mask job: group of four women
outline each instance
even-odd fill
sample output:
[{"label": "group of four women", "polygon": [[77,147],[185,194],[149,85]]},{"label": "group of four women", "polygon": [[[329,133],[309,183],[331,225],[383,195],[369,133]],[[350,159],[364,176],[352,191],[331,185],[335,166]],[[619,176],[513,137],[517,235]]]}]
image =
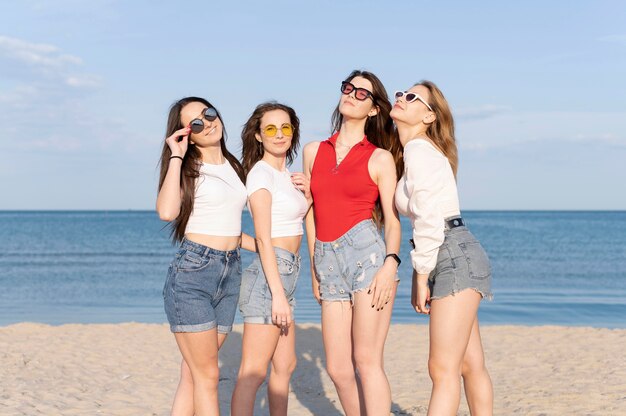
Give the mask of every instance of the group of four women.
[{"label": "group of four women", "polygon": [[[242,130],[242,164],[226,149],[223,122],[217,109],[205,99],[191,97],[180,100],[171,107],[162,154],[157,210],[161,219],[172,222],[173,238],[181,243],[169,270],[163,292],[166,314],[183,357],[180,381],[173,404],[172,415],[219,415],[217,388],[219,379],[218,351],[231,328],[238,303],[244,323],[241,365],[231,403],[231,415],[253,415],[256,394],[269,369],[268,400],[271,415],[286,415],[290,379],[296,365],[294,311],[294,292],[300,269],[300,249],[305,218],[311,266],[313,295],[321,305],[322,333],[328,370],[346,415],[390,415],[391,394],[383,363],[383,352],[397,287],[401,230],[397,212],[410,217],[413,227],[411,261],[414,269],[411,302],[418,313],[430,314],[430,354],[428,366],[433,385],[429,408],[429,415],[455,415],[460,403],[461,376],[472,415],[487,415],[492,413],[492,386],[484,361],[477,316],[480,299],[490,296],[491,273],[487,255],[461,219],[456,188],[457,153],[452,115],[443,94],[433,83],[424,81],[396,94],[393,108],[381,80],[368,71],[353,71],[341,84],[341,97],[332,117],[333,135],[326,141],[308,143],[303,150],[303,173],[291,173],[288,169],[299,146],[299,119],[291,107],[273,102],[258,105]],[[241,215],[246,203],[254,221],[255,238],[241,232]],[[242,274],[239,248],[259,253]]]}]

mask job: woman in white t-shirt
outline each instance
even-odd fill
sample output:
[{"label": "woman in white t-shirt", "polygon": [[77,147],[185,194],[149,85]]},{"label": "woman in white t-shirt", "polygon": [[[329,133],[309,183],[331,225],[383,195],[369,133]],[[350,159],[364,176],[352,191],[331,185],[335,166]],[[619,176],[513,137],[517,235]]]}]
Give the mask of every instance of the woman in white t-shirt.
[{"label": "woman in white t-shirt", "polygon": [[232,415],[253,415],[256,392],[265,379],[269,362],[272,366],[268,386],[268,400],[271,415],[286,415],[290,380],[296,364],[295,343],[295,328],[293,316],[295,289],[300,267],[299,251],[303,233],[303,219],[311,205],[311,200],[308,181],[302,173],[290,173],[287,168],[295,157],[299,142],[299,121],[294,110],[288,106],[273,102],[259,104],[245,125],[242,133],[243,149],[243,166],[246,173],[246,186],[249,207],[254,223],[258,256],[243,273],[239,304],[244,321],[242,360],[232,399],[231,410]]}]

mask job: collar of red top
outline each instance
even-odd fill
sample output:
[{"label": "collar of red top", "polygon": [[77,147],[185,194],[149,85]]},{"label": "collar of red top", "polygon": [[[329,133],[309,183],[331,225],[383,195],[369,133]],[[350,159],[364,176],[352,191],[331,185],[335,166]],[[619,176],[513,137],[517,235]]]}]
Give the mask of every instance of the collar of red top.
[{"label": "collar of red top", "polygon": [[[328,139],[331,144],[335,147],[336,143],[339,133],[339,131],[337,131]],[[353,147],[358,145],[363,146],[367,144],[369,142],[366,135],[365,134],[363,138],[360,142],[356,143]]]}]

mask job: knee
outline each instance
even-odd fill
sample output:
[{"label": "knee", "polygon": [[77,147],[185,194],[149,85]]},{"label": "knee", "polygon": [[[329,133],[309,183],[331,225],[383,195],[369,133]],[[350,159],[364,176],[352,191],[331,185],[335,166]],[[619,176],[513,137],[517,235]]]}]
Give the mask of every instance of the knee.
[{"label": "knee", "polygon": [[444,360],[433,358],[431,357],[428,362],[428,368],[430,377],[433,383],[439,382],[451,379],[460,379],[461,375],[461,365],[455,365]]},{"label": "knee", "polygon": [[475,374],[482,373],[485,369],[485,365],[483,357],[465,357],[462,364],[462,375],[465,379],[465,377],[470,377]]},{"label": "knee", "polygon": [[295,356],[285,361],[278,363],[272,363],[272,373],[275,375],[283,377],[283,376],[290,377],[294,372],[297,365],[297,359]]},{"label": "knee", "polygon": [[334,384],[338,385],[342,385],[350,383],[354,381],[355,377],[354,368],[350,361],[350,364],[330,363],[327,364],[327,371],[330,377]]},{"label": "knee", "polygon": [[264,372],[264,370],[260,368],[251,367],[247,367],[242,366],[239,371],[237,383],[244,385],[248,387],[257,388],[262,384],[265,379],[266,375],[266,368]]},{"label": "knee", "polygon": [[355,351],[354,357],[356,368],[360,376],[366,378],[370,374],[381,371],[383,368],[382,361],[381,359],[377,359],[376,355],[370,352],[368,353],[360,353]]},{"label": "knee", "polygon": [[193,383],[200,383],[209,385],[213,386],[217,386],[219,379],[219,368],[215,362],[215,365],[211,364],[196,368],[191,370],[191,372]]}]

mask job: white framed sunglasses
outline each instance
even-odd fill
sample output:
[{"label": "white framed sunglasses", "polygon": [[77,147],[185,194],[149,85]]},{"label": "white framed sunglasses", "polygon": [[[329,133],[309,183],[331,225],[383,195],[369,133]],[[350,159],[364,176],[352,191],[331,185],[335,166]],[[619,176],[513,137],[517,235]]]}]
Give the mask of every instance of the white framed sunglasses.
[{"label": "white framed sunglasses", "polygon": [[397,91],[396,90],[395,95],[396,100],[402,97],[404,97],[404,98],[407,103],[411,103],[417,100],[418,100],[424,104],[430,111],[434,111],[431,106],[427,103],[425,99],[418,94],[413,92],[401,91]]}]

